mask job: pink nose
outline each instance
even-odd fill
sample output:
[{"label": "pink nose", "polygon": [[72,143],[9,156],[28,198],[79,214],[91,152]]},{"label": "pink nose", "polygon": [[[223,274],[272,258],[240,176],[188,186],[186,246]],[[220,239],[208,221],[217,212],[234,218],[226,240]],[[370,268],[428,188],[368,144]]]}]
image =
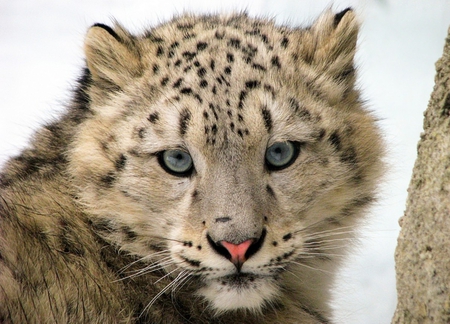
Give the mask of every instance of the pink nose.
[{"label": "pink nose", "polygon": [[225,241],[221,241],[220,244],[227,249],[231,257],[230,256],[230,261],[235,265],[239,272],[240,268],[241,270],[242,265],[247,259],[245,255],[248,249],[251,245],[253,243],[253,239],[249,239],[239,244],[235,244]]}]

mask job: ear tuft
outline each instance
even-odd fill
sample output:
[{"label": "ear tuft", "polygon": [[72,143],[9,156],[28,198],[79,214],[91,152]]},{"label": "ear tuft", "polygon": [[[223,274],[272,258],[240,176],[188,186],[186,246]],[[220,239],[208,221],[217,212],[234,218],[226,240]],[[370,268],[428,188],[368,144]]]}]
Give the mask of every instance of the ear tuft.
[{"label": "ear tuft", "polygon": [[114,89],[121,88],[129,82],[133,78],[139,75],[140,67],[139,50],[133,37],[126,32],[121,26],[117,24],[114,29],[108,26],[101,24],[95,24],[89,29],[85,39],[84,46],[87,64],[95,83],[102,88],[109,89]]}]

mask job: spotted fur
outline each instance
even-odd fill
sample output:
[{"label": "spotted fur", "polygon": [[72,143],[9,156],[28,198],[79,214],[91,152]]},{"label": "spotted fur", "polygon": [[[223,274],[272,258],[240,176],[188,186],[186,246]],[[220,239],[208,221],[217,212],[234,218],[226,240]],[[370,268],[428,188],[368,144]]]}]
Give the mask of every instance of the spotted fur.
[{"label": "spotted fur", "polygon": [[[9,161],[0,177],[0,323],[331,323],[330,288],[341,259],[366,208],[374,201],[378,179],[382,173],[382,141],[374,118],[363,106],[355,81],[354,56],[358,30],[355,14],[350,9],[337,14],[327,11],[308,29],[280,27],[269,20],[249,18],[246,14],[198,16],[185,15],[135,36],[117,24],[112,28],[98,23],[87,32],[85,47],[87,65],[66,115],[38,131],[30,147]],[[273,145],[289,141],[296,155],[284,167],[271,166],[265,152]],[[189,158],[187,167],[178,172],[167,165],[165,152],[175,152],[173,159]],[[244,256],[234,258],[227,246],[250,242]]]}]

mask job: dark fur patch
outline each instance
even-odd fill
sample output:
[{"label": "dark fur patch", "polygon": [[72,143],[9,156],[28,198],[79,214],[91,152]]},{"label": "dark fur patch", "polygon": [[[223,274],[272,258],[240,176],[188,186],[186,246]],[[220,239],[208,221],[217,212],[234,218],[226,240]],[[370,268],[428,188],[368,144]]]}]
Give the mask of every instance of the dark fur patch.
[{"label": "dark fur patch", "polygon": [[292,238],[292,234],[290,233],[289,233],[285,235],[281,238],[285,241],[287,241],[291,239]]},{"label": "dark fur patch", "polygon": [[182,53],[182,55],[187,61],[191,61],[192,60],[196,57],[197,53],[196,52],[192,52],[186,51]]},{"label": "dark fur patch", "polygon": [[281,42],[280,44],[282,48],[287,48],[287,47],[289,43],[289,39],[286,37],[284,37]]},{"label": "dark fur patch", "polygon": [[266,68],[260,64],[256,63],[254,63],[250,66],[252,66],[252,68],[260,71],[266,71]]},{"label": "dark fur patch", "polygon": [[338,151],[341,149],[341,140],[339,134],[335,130],[330,136],[328,140],[333,147]]},{"label": "dark fur patch", "polygon": [[270,185],[266,185],[266,189],[267,193],[273,197],[275,197],[275,193]]},{"label": "dark fur patch", "polygon": [[159,113],[157,112],[153,112],[155,113],[151,113],[147,119],[152,123],[156,123],[159,119]]},{"label": "dark fur patch", "polygon": [[166,86],[169,81],[169,78],[167,77],[163,77],[165,78],[162,78],[160,82],[161,86]]},{"label": "dark fur patch", "polygon": [[116,176],[114,172],[110,171],[105,175],[100,178],[101,183],[105,186],[107,187],[111,187],[114,183],[116,180]]},{"label": "dark fur patch", "polygon": [[125,155],[123,154],[121,154],[119,158],[115,161],[115,167],[117,171],[121,171],[125,167],[127,159]]},{"label": "dark fur patch", "polygon": [[202,67],[198,69],[197,74],[199,77],[203,77],[205,76],[207,72],[205,68]]},{"label": "dark fur patch", "polygon": [[243,102],[245,99],[248,93],[246,92],[248,91],[242,90],[239,96],[239,99],[238,108],[242,109],[243,107]]},{"label": "dark fur patch", "polygon": [[266,106],[264,106],[261,108],[261,112],[263,117],[265,127],[268,132],[270,132],[272,128],[273,124],[271,114],[269,110],[268,110]]},{"label": "dark fur patch", "polygon": [[183,82],[183,78],[179,78],[173,85],[173,88],[179,88],[182,82]]},{"label": "dark fur patch", "polygon": [[136,232],[132,230],[129,226],[122,226],[121,230],[125,237],[127,241],[135,241],[138,236]]},{"label": "dark fur patch", "polygon": [[191,118],[191,114],[188,109],[184,109],[181,113],[180,115],[179,126],[180,135],[182,136],[186,133],[189,122]]},{"label": "dark fur patch", "polygon": [[234,55],[232,53],[228,53],[226,54],[227,62],[230,63],[234,62]]},{"label": "dark fur patch", "polygon": [[228,46],[235,47],[233,48],[239,49],[241,45],[241,40],[240,40],[236,38],[230,38],[230,40],[228,42]]},{"label": "dark fur patch", "polygon": [[207,87],[208,86],[208,82],[205,80],[201,80],[199,84],[200,87],[203,88]]},{"label": "dark fur patch", "polygon": [[230,66],[226,66],[228,67],[225,67],[224,72],[226,74],[231,74],[231,70],[232,71]]},{"label": "dark fur patch", "polygon": [[351,9],[350,7],[345,9],[339,13],[335,15],[334,20],[334,28],[336,28],[340,22],[347,12],[352,11],[352,7]]},{"label": "dark fur patch", "polygon": [[271,62],[272,66],[277,67],[279,69],[281,68],[281,64],[279,60],[279,57],[278,56],[274,56],[271,58]]},{"label": "dark fur patch", "polygon": [[259,87],[261,83],[259,82],[261,81],[255,80],[250,80],[245,82],[245,87],[248,89],[254,89]]},{"label": "dark fur patch", "polygon": [[201,51],[207,48],[208,44],[204,42],[198,42],[197,45],[197,50],[200,51]]}]

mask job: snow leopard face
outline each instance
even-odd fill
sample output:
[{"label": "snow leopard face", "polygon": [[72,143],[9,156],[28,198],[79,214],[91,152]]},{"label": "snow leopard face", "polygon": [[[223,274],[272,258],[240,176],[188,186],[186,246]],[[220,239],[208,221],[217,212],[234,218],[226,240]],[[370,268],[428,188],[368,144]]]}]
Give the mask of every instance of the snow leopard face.
[{"label": "snow leopard face", "polygon": [[362,211],[373,201],[376,182],[381,171],[381,141],[373,118],[361,105],[358,91],[354,88],[355,74],[353,62],[358,25],[351,10],[334,15],[327,11],[310,29],[294,29],[275,26],[271,21],[249,18],[245,15],[215,16],[183,16],[138,36],[131,35],[118,25],[113,29],[103,25],[93,25],[86,38],[85,48],[88,68],[83,81],[82,96],[88,103],[89,114],[80,124],[69,155],[70,173],[79,191],[79,200],[89,215],[95,231],[122,250],[141,258],[143,272],[158,271],[174,280],[160,294],[189,285],[196,287],[194,297],[205,300],[208,306],[218,313],[241,309],[258,311],[296,291],[309,296],[313,308],[326,308],[318,302],[329,284],[339,256],[345,248]]}]

